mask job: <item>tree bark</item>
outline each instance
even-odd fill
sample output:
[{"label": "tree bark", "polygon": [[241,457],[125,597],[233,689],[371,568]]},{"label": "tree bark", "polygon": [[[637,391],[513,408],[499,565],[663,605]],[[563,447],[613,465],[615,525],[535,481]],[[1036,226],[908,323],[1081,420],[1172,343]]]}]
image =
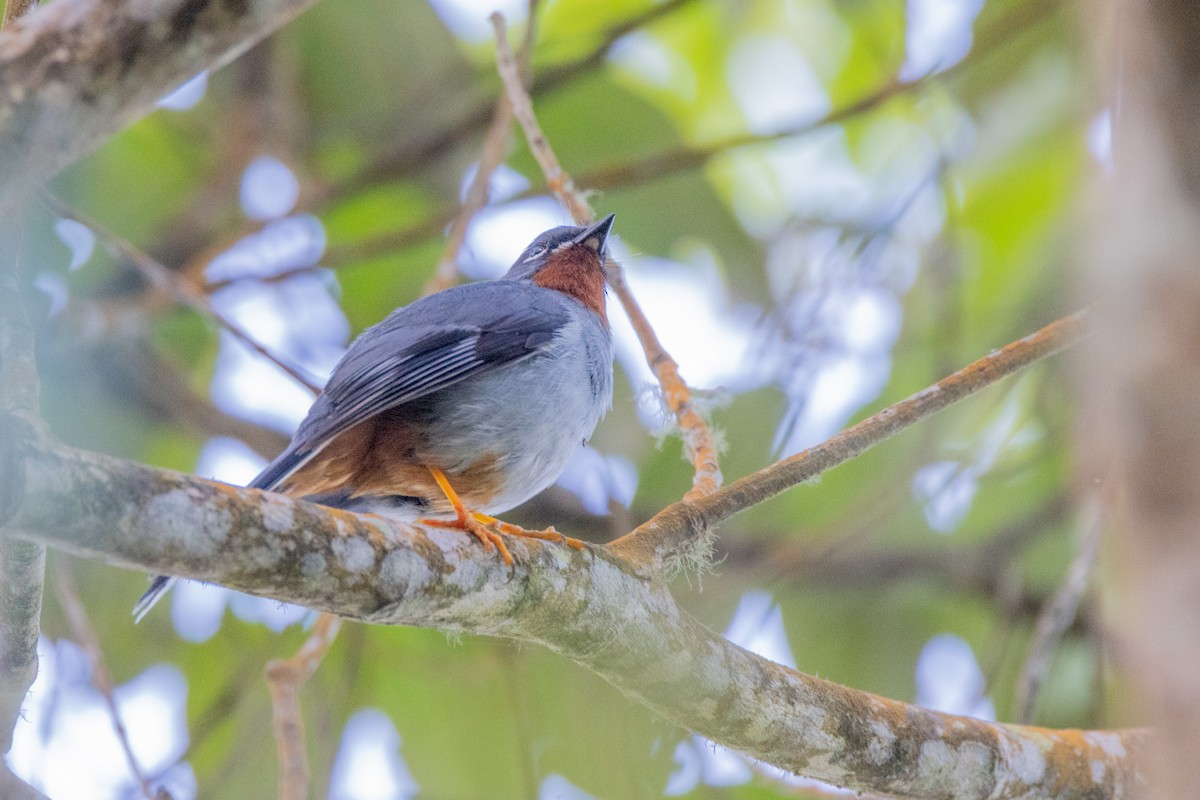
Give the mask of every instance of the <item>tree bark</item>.
[{"label": "tree bark", "polygon": [[57,0],[27,14],[0,33],[0,188],[48,178],[154,108],[153,103],[202,70],[218,68],[313,4],[316,0]]},{"label": "tree bark", "polygon": [[1200,685],[1195,664],[1200,663],[1200,401],[1200,151],[1200,23],[1194,4],[1180,0],[1117,3],[1111,41],[1099,42],[1098,52],[1113,72],[1114,165],[1111,177],[1099,181],[1102,201],[1085,247],[1083,286],[1103,297],[1101,318],[1080,389],[1086,414],[1081,445],[1091,477],[1103,475],[1109,464],[1117,464],[1126,484],[1118,526],[1126,599],[1113,606],[1121,610],[1132,670],[1149,718],[1160,734],[1154,749],[1159,767],[1155,788],[1161,798],[1196,797],[1200,783]]}]

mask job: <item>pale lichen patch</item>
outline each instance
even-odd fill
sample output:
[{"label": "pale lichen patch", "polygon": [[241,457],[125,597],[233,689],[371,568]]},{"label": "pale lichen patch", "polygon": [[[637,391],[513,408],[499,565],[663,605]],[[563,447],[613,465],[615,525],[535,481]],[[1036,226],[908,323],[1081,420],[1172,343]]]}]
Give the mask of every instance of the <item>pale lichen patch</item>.
[{"label": "pale lichen patch", "polygon": [[380,566],[378,585],[383,596],[390,600],[398,600],[415,590],[420,588],[433,578],[433,573],[427,563],[415,552],[405,549],[398,549],[388,554],[383,560]]},{"label": "pale lichen patch", "polygon": [[999,758],[996,767],[996,783],[1002,787],[1030,786],[1038,784],[1044,779],[1047,766],[1045,753],[1038,743],[1027,737],[1001,736],[998,740]]},{"label": "pale lichen patch", "polygon": [[897,738],[895,733],[891,730],[890,726],[880,721],[876,720],[868,723],[874,736],[867,745],[866,756],[868,762],[877,766],[882,765],[891,759],[893,745]]},{"label": "pale lichen patch", "polygon": [[229,512],[215,504],[198,502],[187,489],[174,489],[158,495],[148,502],[138,518],[138,527],[153,532],[159,537],[178,546],[180,550],[196,555],[207,556],[216,553],[227,540],[231,531],[233,519]]},{"label": "pale lichen patch", "polygon": [[935,739],[922,743],[917,766],[922,785],[932,793],[940,795],[947,793],[963,798],[981,796],[978,778],[987,772],[986,768],[991,758],[991,752],[986,745],[973,741],[965,741],[953,746],[947,742]]},{"label": "pale lichen patch", "polygon": [[373,568],[375,561],[375,552],[373,547],[362,539],[350,537],[331,539],[330,546],[333,552],[344,569],[351,572],[358,573],[366,572]]},{"label": "pale lichen patch", "polygon": [[1119,734],[1111,732],[1099,731],[1088,731],[1083,734],[1084,738],[1110,756],[1116,758],[1125,758],[1127,753]]},{"label": "pale lichen patch", "polygon": [[953,774],[955,761],[955,752],[948,743],[940,740],[933,740],[922,743],[917,766],[924,783],[937,786],[945,785],[949,775]]},{"label": "pale lichen patch", "polygon": [[313,553],[309,552],[303,556],[300,563],[300,568],[303,575],[310,578],[316,577],[324,574],[326,570],[326,560],[324,556],[318,553]]},{"label": "pale lichen patch", "polygon": [[1094,783],[1097,784],[1102,784],[1106,770],[1106,764],[1101,760],[1095,759],[1090,762],[1091,777]]},{"label": "pale lichen patch", "polygon": [[261,502],[263,524],[267,531],[273,534],[284,534],[290,532],[294,524],[294,500],[275,494],[268,493],[263,495]]}]

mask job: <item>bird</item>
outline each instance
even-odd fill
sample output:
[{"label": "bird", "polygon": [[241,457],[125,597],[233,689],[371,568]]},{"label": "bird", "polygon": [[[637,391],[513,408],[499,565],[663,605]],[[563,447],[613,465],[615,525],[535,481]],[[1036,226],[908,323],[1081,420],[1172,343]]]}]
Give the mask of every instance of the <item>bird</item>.
[{"label": "bird", "polygon": [[[553,530],[529,531],[494,518],[546,489],[559,477],[576,448],[587,441],[611,405],[613,392],[613,347],[605,305],[607,245],[615,214],[588,226],[557,226],[535,237],[501,278],[454,286],[397,309],[353,340],[285,449],[247,486],[273,491],[336,508],[469,532],[511,566],[514,561],[503,537],[520,536],[557,541],[580,550],[584,545]],[[158,575],[132,611],[139,622],[178,579]]]}]

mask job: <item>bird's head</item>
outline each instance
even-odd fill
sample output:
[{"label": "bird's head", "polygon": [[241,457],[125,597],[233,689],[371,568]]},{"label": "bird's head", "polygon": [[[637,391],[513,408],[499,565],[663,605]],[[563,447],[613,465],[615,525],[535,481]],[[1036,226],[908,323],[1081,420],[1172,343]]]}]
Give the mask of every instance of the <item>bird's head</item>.
[{"label": "bird's head", "polygon": [[604,303],[605,261],[607,256],[606,243],[615,215],[610,214],[596,224],[586,227],[560,226],[540,234],[517,259],[504,278],[510,280],[527,280],[537,285],[562,292],[574,298],[606,320]]}]

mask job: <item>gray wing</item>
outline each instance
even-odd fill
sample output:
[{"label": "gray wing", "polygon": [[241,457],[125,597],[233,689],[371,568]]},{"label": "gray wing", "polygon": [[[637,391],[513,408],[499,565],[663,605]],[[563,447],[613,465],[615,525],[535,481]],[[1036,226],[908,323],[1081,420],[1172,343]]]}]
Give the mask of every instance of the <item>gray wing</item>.
[{"label": "gray wing", "polygon": [[399,309],[355,340],[335,369],[324,391],[314,404],[288,448],[249,485],[255,488],[270,488],[279,484],[336,436],[382,412],[437,392],[469,377],[518,362],[548,348],[558,331],[571,320],[553,293],[529,285],[498,281],[456,287]]}]

